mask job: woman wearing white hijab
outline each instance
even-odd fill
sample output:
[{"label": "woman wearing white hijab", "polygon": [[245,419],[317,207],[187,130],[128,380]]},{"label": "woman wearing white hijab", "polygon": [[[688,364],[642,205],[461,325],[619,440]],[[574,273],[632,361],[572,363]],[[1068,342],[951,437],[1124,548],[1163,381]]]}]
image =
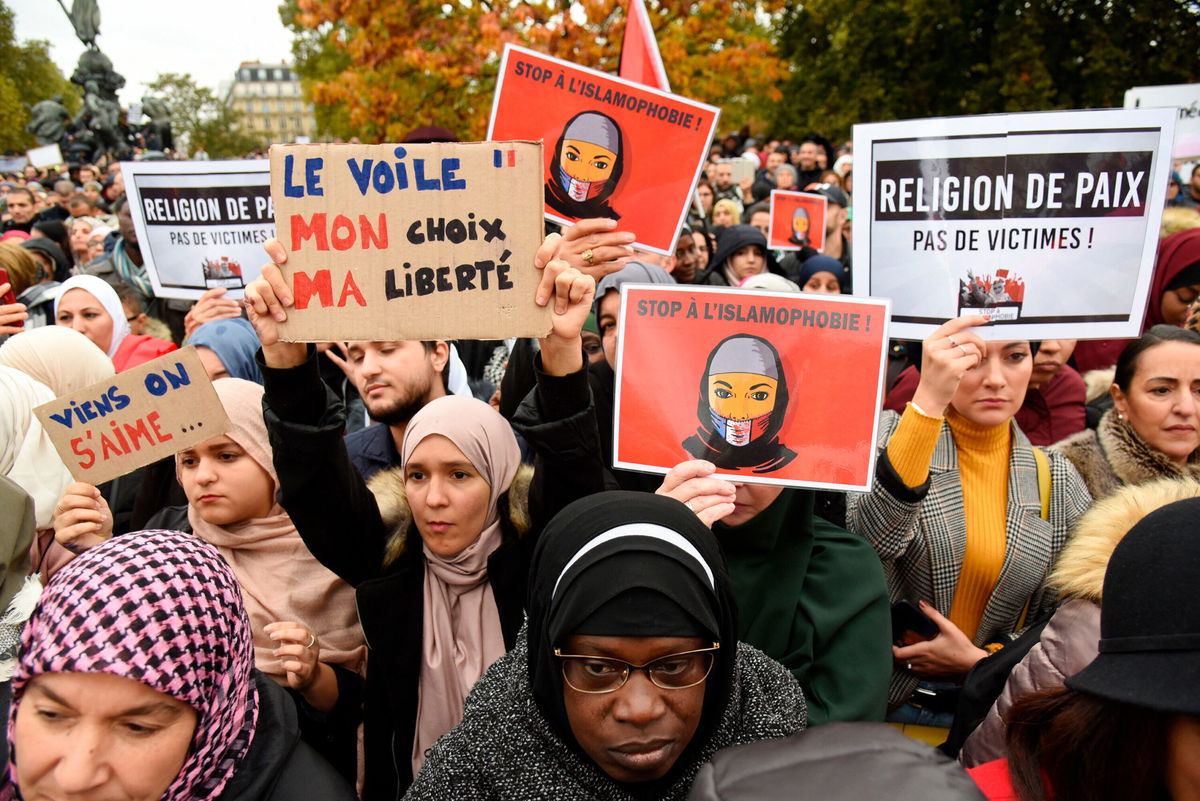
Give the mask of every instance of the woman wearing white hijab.
[{"label": "woman wearing white hijab", "polygon": [[58,325],[72,328],[86,336],[110,358],[116,371],[120,372],[151,360],[176,349],[177,345],[145,335],[132,335],[124,308],[114,288],[101,278],[91,275],[77,275],[63,283],[55,304],[55,320]]}]

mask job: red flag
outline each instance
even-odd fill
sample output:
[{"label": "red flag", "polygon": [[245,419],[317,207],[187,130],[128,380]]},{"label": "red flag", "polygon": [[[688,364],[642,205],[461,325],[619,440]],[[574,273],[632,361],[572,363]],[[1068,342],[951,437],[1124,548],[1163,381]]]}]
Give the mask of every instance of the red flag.
[{"label": "red flag", "polygon": [[628,80],[657,88],[666,92],[670,91],[669,84],[652,27],[643,0],[630,0],[626,27],[623,40],[618,72],[619,76]]}]

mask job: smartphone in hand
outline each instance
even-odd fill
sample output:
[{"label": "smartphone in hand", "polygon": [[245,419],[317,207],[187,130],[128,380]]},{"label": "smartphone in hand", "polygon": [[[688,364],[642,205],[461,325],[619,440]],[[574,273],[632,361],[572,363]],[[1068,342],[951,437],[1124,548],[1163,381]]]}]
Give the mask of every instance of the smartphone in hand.
[{"label": "smartphone in hand", "polygon": [[901,647],[932,639],[938,635],[939,630],[936,624],[916,605],[905,598],[894,603],[891,608],[893,642],[896,646]]}]

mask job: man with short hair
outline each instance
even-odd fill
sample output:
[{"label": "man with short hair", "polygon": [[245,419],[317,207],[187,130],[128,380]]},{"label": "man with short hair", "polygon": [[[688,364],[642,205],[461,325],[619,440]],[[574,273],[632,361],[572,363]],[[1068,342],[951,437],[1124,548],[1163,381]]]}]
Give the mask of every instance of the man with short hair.
[{"label": "man with short hair", "polygon": [[70,180],[60,179],[53,184],[52,193],[48,196],[46,206],[37,217],[39,221],[49,221],[53,220],[62,221],[71,216],[67,207],[68,199],[75,194],[75,186]]},{"label": "man with short hair", "polygon": [[739,187],[735,185],[734,181],[732,164],[728,162],[719,162],[715,165],[713,180],[714,201],[724,199],[734,200],[740,207],[742,203],[742,195]]},{"label": "man with short hair", "polygon": [[37,202],[32,191],[24,187],[18,187],[11,190],[6,196],[7,204],[7,219],[0,223],[0,233],[17,230],[29,233],[37,215]]},{"label": "man with short hair", "polygon": [[794,162],[798,172],[797,185],[801,187],[820,180],[822,169],[819,164],[819,157],[821,153],[821,145],[812,137],[806,137],[800,144]]},{"label": "man with short hair", "polygon": [[98,215],[91,198],[82,192],[77,192],[69,197],[66,204],[69,215],[74,218],[85,217],[93,217]]}]

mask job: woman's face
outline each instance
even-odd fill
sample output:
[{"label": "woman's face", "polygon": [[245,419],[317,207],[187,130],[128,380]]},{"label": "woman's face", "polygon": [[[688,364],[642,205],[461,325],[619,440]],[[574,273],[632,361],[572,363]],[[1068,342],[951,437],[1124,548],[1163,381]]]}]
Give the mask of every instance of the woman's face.
[{"label": "woman's face", "polygon": [[223,435],[181,452],[177,457],[178,476],[190,504],[206,522],[218,526],[229,526],[252,519],[266,517],[274,506],[274,483],[266,470],[232,439]]},{"label": "woman's face", "polygon": [[620,292],[615,290],[608,290],[600,301],[597,319],[597,325],[600,331],[605,358],[612,369],[616,370],[616,362],[618,342],[618,320],[620,304]]},{"label": "woman's face", "polygon": [[214,381],[220,378],[225,378],[230,377],[227,369],[216,352],[210,348],[203,346],[196,346],[196,350],[197,356],[204,367],[210,381]]},{"label": "woman's face", "polygon": [[780,190],[788,190],[795,188],[795,178],[794,173],[790,170],[781,170],[776,171],[776,188]]},{"label": "woman's face", "polygon": [[56,321],[58,325],[67,326],[83,334],[103,351],[107,353],[112,341],[114,321],[99,301],[90,293],[83,289],[76,288],[68,291],[60,300]]},{"label": "woman's face", "polygon": [[1028,341],[988,342],[986,355],[982,363],[965,373],[951,401],[953,408],[966,419],[980,426],[995,426],[1006,422],[1012,418],[1023,403],[1033,366],[1031,351]]},{"label": "woman's face", "polygon": [[[645,671],[637,670],[630,673],[624,685],[615,691],[604,693],[582,693],[563,683],[564,705],[573,735],[587,756],[610,777],[619,782],[644,782],[661,778],[670,770],[694,736],[700,721],[707,681],[682,689],[663,689],[651,682]],[[615,658],[633,665],[642,665],[665,656],[708,647],[711,643],[697,638],[675,637],[629,637],[573,635],[561,644],[562,651],[569,654]]]},{"label": "woman's face", "polygon": [[1174,801],[1200,801],[1200,759],[1196,759],[1200,752],[1200,718],[1192,716],[1177,716],[1173,721],[1167,738],[1166,771],[1165,781],[1170,798]]},{"label": "woman's face", "polygon": [[78,221],[72,224],[70,239],[70,245],[73,252],[77,254],[86,254],[88,251],[88,240],[92,230],[92,225],[84,221]]},{"label": "woman's face", "polygon": [[734,224],[733,212],[726,206],[722,205],[714,209],[712,215],[712,221],[714,226],[730,226]]},{"label": "woman's face", "polygon": [[1183,326],[1187,320],[1189,307],[1200,295],[1200,285],[1195,285],[1176,288],[1162,293],[1160,304],[1160,311],[1165,323],[1170,325]]},{"label": "woman's face", "polygon": [[473,543],[482,531],[490,509],[490,486],[477,469],[450,439],[434,433],[426,437],[417,445],[404,468],[404,486],[416,526],[425,544],[438,556],[451,557],[460,553]]},{"label": "woman's face", "polygon": [[699,199],[701,207],[705,214],[709,214],[712,210],[714,202],[714,194],[711,188],[707,185],[702,184],[697,188],[696,193]]},{"label": "woman's face", "polygon": [[697,272],[701,272],[707,269],[710,254],[706,242],[706,236],[703,232],[697,231],[693,231],[692,237],[696,244],[698,261],[697,268]]},{"label": "woman's face", "polygon": [[722,523],[731,526],[738,526],[751,520],[774,503],[783,491],[783,487],[753,483],[736,483],[735,510],[722,519]]},{"label": "woman's face", "polygon": [[748,245],[734,252],[729,258],[730,269],[740,281],[751,276],[760,274],[765,271],[766,267],[765,257],[761,247],[755,245]]},{"label": "woman's face", "polygon": [[1115,408],[1128,422],[1141,439],[1176,463],[1183,464],[1200,444],[1200,346],[1184,342],[1165,342],[1145,350],[1139,357],[1127,393],[1114,384],[1112,391]]},{"label": "woman's face", "polygon": [[25,689],[12,730],[18,785],[24,799],[121,799],[125,801],[158,801],[183,767],[198,719],[192,707],[135,680],[103,673],[50,673],[35,677]]},{"label": "woman's face", "polygon": [[801,289],[805,292],[828,294],[841,294],[840,284],[837,276],[830,272],[826,271],[820,271],[813,274]]},{"label": "woman's face", "polygon": [[1180,185],[1174,178],[1170,178],[1168,182],[1167,189],[1166,199],[1168,202],[1172,201],[1179,196],[1181,189]]}]

